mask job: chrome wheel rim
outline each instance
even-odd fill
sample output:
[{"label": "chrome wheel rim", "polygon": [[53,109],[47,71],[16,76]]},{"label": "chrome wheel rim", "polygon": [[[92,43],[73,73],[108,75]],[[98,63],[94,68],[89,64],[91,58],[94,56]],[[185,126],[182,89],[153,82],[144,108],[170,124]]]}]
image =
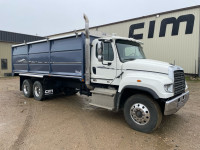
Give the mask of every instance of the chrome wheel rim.
[{"label": "chrome wheel rim", "polygon": [[150,119],[150,113],[147,107],[144,105],[140,103],[136,103],[133,105],[132,106],[130,110],[130,115],[133,121],[138,124],[140,125],[144,125],[148,123]]},{"label": "chrome wheel rim", "polygon": [[28,87],[25,83],[23,90],[25,94],[28,94]]},{"label": "chrome wheel rim", "polygon": [[37,86],[36,85],[34,89],[35,93],[35,96],[38,97],[39,97],[41,91],[39,87]]}]

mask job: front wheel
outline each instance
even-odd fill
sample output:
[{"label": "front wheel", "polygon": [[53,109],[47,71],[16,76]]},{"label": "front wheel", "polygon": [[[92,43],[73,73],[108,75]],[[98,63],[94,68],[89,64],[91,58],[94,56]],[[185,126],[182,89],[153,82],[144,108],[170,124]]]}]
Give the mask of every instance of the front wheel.
[{"label": "front wheel", "polygon": [[125,103],[124,108],[124,116],[127,123],[129,124],[132,129],[142,132],[148,133],[154,131],[160,124],[162,120],[162,114],[160,108],[160,107],[157,102],[156,102],[151,98],[145,95],[141,95],[137,94],[130,97],[129,97]]}]

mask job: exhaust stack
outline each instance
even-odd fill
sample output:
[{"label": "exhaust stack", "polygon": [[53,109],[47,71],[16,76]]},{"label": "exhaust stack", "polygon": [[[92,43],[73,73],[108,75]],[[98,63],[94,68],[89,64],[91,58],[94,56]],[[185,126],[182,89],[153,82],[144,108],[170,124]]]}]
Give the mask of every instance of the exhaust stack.
[{"label": "exhaust stack", "polygon": [[89,22],[88,18],[84,13],[85,27],[85,37],[86,35],[85,44],[85,83],[88,89],[93,90],[91,89],[95,89],[90,85],[90,76],[91,72],[90,70],[91,66],[90,59],[90,43],[89,28]]}]

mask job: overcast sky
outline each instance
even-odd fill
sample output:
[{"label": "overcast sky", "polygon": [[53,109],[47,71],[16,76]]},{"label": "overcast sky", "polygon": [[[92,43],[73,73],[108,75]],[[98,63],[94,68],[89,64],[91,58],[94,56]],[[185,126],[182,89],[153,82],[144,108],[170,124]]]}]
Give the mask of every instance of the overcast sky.
[{"label": "overcast sky", "polygon": [[0,30],[22,33],[43,36],[65,32],[77,29],[85,28],[84,27],[83,13],[86,13],[90,21],[90,26],[100,25],[133,18],[176,9],[198,5],[200,5],[200,0],[0,0]]}]

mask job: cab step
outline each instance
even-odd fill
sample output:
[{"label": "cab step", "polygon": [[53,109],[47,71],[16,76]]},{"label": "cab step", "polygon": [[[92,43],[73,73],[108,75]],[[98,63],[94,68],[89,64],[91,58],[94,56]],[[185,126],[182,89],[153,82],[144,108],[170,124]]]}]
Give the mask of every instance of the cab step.
[{"label": "cab step", "polygon": [[97,88],[95,88],[95,89],[91,91],[92,95],[92,98],[90,103],[88,104],[95,106],[103,108],[110,110],[113,110],[114,108],[114,98],[117,91],[118,90],[113,89]]}]

